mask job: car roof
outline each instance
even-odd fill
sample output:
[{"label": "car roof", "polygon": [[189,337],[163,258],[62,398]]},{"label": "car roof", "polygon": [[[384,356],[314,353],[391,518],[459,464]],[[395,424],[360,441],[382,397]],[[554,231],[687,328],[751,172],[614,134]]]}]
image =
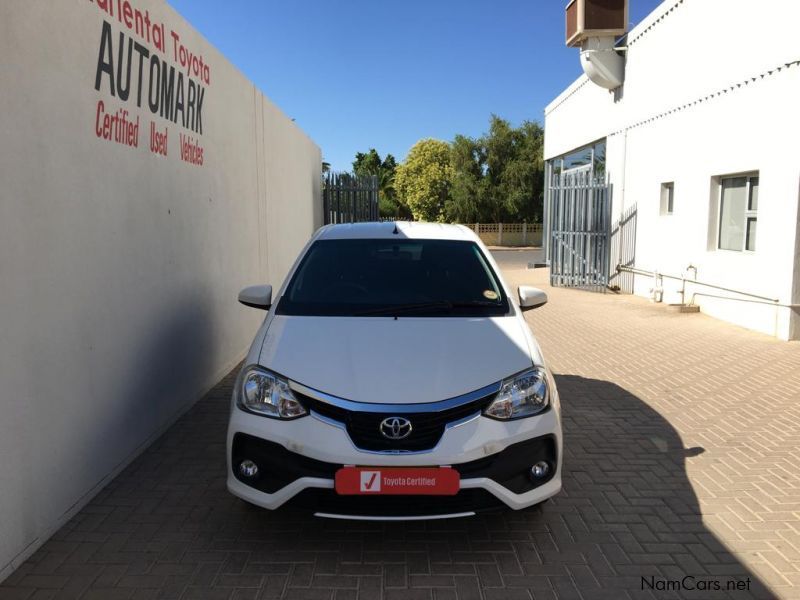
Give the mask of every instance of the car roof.
[{"label": "car roof", "polygon": [[463,225],[439,223],[396,221],[374,222],[339,224],[326,225],[316,232],[316,239],[324,240],[345,239],[396,239],[400,238],[415,239],[428,239],[474,241],[479,241],[478,236],[469,228]]}]

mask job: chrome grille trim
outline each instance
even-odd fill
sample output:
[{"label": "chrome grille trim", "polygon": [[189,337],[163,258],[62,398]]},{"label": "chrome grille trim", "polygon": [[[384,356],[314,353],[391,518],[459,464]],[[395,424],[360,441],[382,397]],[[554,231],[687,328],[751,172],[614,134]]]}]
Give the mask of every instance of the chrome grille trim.
[{"label": "chrome grille trim", "polygon": [[440,401],[425,403],[388,404],[384,403],[368,403],[349,400],[331,395],[290,380],[289,385],[291,389],[315,399],[349,411],[362,412],[387,413],[402,415],[412,413],[437,412],[454,408],[467,403],[473,402],[500,390],[502,381],[496,382],[474,391],[461,395]]}]

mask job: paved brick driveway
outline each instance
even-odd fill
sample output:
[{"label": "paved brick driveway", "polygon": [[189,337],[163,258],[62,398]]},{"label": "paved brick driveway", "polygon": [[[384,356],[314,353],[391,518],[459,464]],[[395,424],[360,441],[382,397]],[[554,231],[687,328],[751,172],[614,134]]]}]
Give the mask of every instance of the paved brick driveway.
[{"label": "paved brick driveway", "polygon": [[[774,598],[800,598],[800,345],[783,343],[696,315],[675,315],[639,299],[554,289],[549,304],[528,316],[558,378],[565,420],[565,491],[541,508],[446,522],[375,524],[317,520],[291,512],[270,513],[248,507],[225,492],[224,432],[233,373],[228,377],[90,503],[0,587],[0,598],[190,599],[321,598],[475,599]],[[652,591],[642,588],[642,577],[662,588],[689,575],[696,586],[750,579],[750,591]],[[524,255],[499,253],[511,283],[544,283],[544,272],[524,270]]]}]

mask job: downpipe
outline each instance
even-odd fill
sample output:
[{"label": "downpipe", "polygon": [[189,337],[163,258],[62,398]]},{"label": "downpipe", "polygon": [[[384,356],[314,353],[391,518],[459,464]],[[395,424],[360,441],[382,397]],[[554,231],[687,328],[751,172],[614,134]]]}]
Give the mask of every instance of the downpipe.
[{"label": "downpipe", "polygon": [[653,287],[651,287],[649,291],[651,296],[651,300],[655,303],[659,303],[663,302],[663,295],[664,291],[663,284],[663,277],[656,270],[653,274]]},{"label": "downpipe", "polygon": [[689,264],[685,270],[682,276],[681,293],[681,304],[685,305],[686,281],[686,273],[691,270],[693,270],[694,274],[693,282],[697,282],[697,269],[693,264]]}]

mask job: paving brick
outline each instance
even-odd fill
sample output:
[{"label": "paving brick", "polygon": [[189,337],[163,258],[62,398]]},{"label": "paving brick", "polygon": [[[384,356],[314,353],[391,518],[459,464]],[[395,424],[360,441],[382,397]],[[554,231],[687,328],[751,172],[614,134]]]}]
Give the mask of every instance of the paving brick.
[{"label": "paving brick", "polygon": [[[242,600],[315,599],[486,600],[676,598],[681,594],[642,591],[641,577],[752,578],[751,592],[729,597],[800,599],[800,344],[784,343],[698,315],[675,315],[642,299],[548,287],[545,271],[517,268],[501,256],[508,283],[538,285],[548,292],[550,303],[525,315],[544,351],[560,389],[565,440],[564,492],[543,506],[517,513],[509,511],[447,522],[413,523],[361,523],[320,521],[293,511],[265,512],[232,498],[225,489],[224,441],[234,370],[0,585],[0,600],[69,599],[123,600],[217,598]],[[757,398],[759,410],[742,417],[742,398]],[[708,600],[727,594],[686,595]]]},{"label": "paving brick", "polygon": [[384,585],[387,587],[406,587],[407,583],[406,569],[405,565],[399,565],[389,564],[384,567]]},{"label": "paving brick", "polygon": [[234,592],[234,588],[225,588],[201,586],[190,586],[186,588],[181,600],[229,600],[232,596]]},{"label": "paving brick", "polygon": [[496,564],[481,564],[477,566],[477,572],[481,587],[500,587],[503,583],[503,579]]},{"label": "paving brick", "polygon": [[125,575],[120,578],[117,583],[117,587],[138,588],[158,588],[163,587],[166,582],[166,575]]},{"label": "paving brick", "polygon": [[266,575],[262,586],[260,599],[264,600],[268,599],[279,598],[283,596],[288,580],[288,575]]},{"label": "paving brick", "polygon": [[488,589],[484,590],[484,596],[485,600],[532,600],[532,595],[527,589],[515,588],[507,588],[505,589]]},{"label": "paving brick", "polygon": [[384,598],[387,600],[431,600],[433,597],[433,590],[431,589],[420,588],[410,589],[390,589],[385,590]]},{"label": "paving brick", "polygon": [[57,575],[27,575],[22,580],[19,587],[31,588],[54,589],[62,589],[69,581],[69,577]]},{"label": "paving brick", "polygon": [[482,600],[481,585],[481,580],[476,576],[471,576],[459,575],[454,578],[455,580],[456,590],[459,600]]},{"label": "paving brick", "polygon": [[354,576],[340,575],[314,575],[312,579],[311,586],[321,588],[356,588],[358,585],[358,578]]},{"label": "paving brick", "polygon": [[410,583],[410,587],[425,587],[429,588],[434,587],[455,587],[455,582],[454,577],[449,575],[412,575],[409,577]]},{"label": "paving brick", "polygon": [[93,587],[85,592],[81,598],[84,600],[130,600],[133,596],[136,590],[130,589]]},{"label": "paving brick", "polygon": [[0,587],[0,600],[28,600],[37,590],[34,588],[10,587]]}]

